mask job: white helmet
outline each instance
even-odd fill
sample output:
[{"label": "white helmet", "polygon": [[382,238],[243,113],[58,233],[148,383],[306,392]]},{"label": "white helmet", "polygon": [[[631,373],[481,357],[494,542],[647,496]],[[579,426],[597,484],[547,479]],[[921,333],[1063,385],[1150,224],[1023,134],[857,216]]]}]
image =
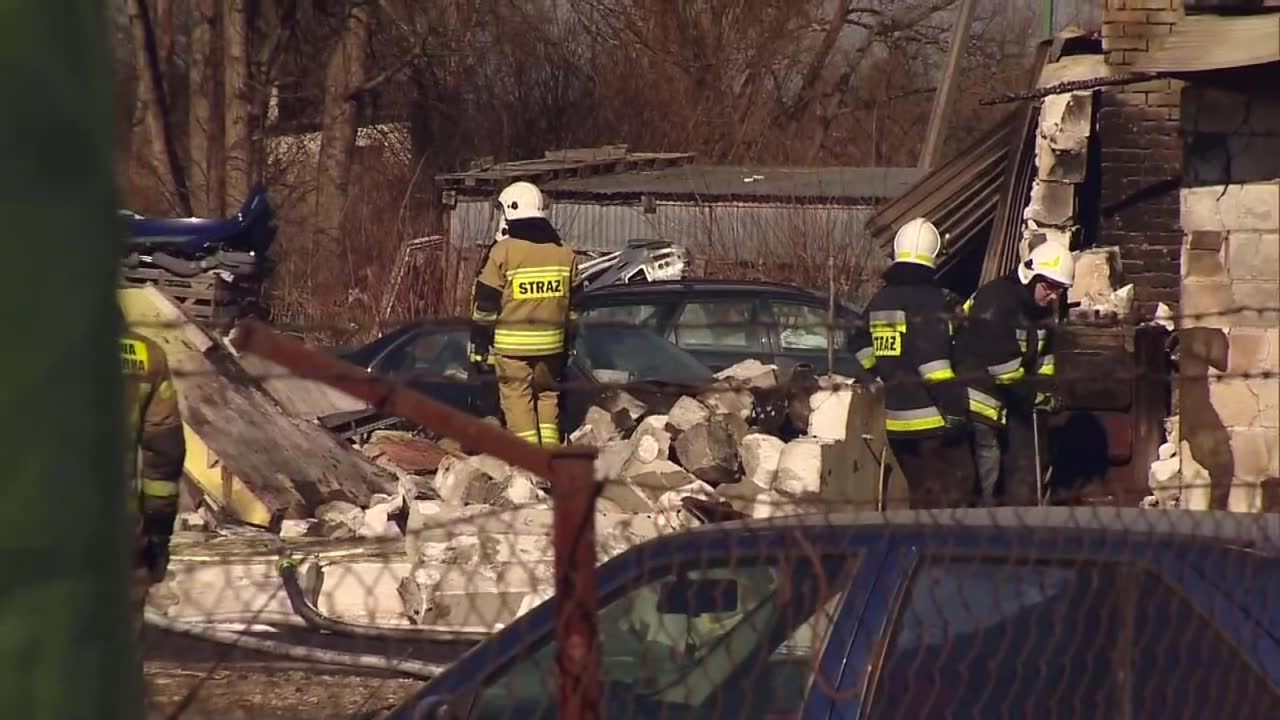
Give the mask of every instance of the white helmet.
[{"label": "white helmet", "polygon": [[506,187],[500,194],[498,198],[498,203],[501,208],[504,219],[508,221],[532,218],[546,218],[546,206],[543,194],[534,184],[523,181],[518,181]]},{"label": "white helmet", "polygon": [[1047,240],[1033,248],[1026,259],[1018,268],[1018,277],[1023,284],[1029,284],[1038,276],[1069,289],[1073,284],[1074,276],[1074,259],[1070,251],[1059,242]]},{"label": "white helmet", "polygon": [[934,268],[941,246],[941,237],[936,227],[929,221],[921,216],[909,221],[899,228],[894,237],[894,262],[914,263]]},{"label": "white helmet", "polygon": [[494,238],[495,242],[509,238],[509,228],[505,218],[499,218],[499,226],[495,233]]}]

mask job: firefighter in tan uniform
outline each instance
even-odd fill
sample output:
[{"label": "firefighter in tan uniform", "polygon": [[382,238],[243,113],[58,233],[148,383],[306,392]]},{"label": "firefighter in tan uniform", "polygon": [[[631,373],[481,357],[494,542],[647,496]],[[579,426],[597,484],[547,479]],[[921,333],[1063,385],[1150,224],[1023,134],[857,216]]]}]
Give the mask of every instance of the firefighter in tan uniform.
[{"label": "firefighter in tan uniform", "polygon": [[502,226],[475,282],[473,294],[472,361],[481,366],[490,357],[497,374],[500,403],[508,430],[529,442],[548,447],[560,445],[558,394],[555,384],[562,378],[567,355],[573,346],[571,292],[576,276],[575,258],[546,217],[546,205],[540,189],[528,182],[515,182],[503,190],[498,199],[502,214]]},{"label": "firefighter in tan uniform", "polygon": [[126,477],[130,480],[129,509],[134,555],[130,602],[136,640],[141,629],[145,601],[151,585],[163,579],[167,569],[170,541],[178,509],[179,487],[185,456],[185,443],[177,396],[165,353],[156,342],[127,329],[119,340],[125,396],[126,424]]}]

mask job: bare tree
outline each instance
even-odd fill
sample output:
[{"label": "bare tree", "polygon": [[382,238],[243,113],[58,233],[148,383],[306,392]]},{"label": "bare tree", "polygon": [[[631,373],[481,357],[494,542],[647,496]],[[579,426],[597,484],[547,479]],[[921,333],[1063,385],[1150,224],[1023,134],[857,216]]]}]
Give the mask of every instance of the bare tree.
[{"label": "bare tree", "polygon": [[250,81],[250,23],[249,0],[224,0],[222,20],[224,32],[224,116],[225,166],[225,210],[236,208],[248,197],[252,182],[252,145],[250,133],[251,98]]},{"label": "bare tree", "polygon": [[148,165],[174,207],[182,213],[193,214],[184,172],[170,128],[170,118],[155,30],[146,0],[129,0],[130,33],[136,66],[139,72],[138,101],[148,143]]},{"label": "bare tree", "polygon": [[218,0],[193,0],[190,7],[190,36],[188,130],[189,165],[194,211],[199,214],[222,217],[224,192],[223,125],[219,109],[220,85],[216,71],[219,58],[215,51],[214,41],[218,27]]}]

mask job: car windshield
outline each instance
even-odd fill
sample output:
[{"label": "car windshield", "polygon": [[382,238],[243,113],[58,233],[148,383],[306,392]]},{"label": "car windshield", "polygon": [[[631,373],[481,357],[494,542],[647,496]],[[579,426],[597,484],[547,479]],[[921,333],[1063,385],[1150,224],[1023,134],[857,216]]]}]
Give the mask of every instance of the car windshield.
[{"label": "car windshield", "polygon": [[714,379],[712,372],[695,358],[647,328],[608,323],[584,323],[579,330],[576,347],[578,361],[600,382],[665,382],[700,386],[712,383]]}]

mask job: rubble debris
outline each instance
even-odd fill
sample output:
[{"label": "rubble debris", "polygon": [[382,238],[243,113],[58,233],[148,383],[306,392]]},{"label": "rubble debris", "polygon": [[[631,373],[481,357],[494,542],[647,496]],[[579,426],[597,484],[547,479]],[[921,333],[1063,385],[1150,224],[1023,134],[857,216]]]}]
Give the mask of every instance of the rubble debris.
[{"label": "rubble debris", "polygon": [[568,436],[570,444],[581,444],[599,448],[613,440],[619,439],[621,435],[612,415],[601,407],[593,405],[587,411],[582,425]]},{"label": "rubble debris", "polygon": [[703,393],[697,399],[714,413],[727,413],[736,415],[745,421],[751,417],[754,406],[754,398],[750,391],[746,390],[724,389],[717,388]]},{"label": "rubble debris", "polygon": [[668,415],[652,415],[639,422],[632,436],[633,457],[643,463],[649,463],[661,459],[669,459],[671,453],[672,437],[667,428]]},{"label": "rubble debris", "polygon": [[725,381],[729,387],[751,389],[768,389],[778,386],[777,365],[767,365],[755,359],[748,359],[716,373],[715,376],[718,380]]},{"label": "rubble debris", "polygon": [[406,431],[379,430],[372,433],[370,440],[361,449],[366,456],[375,461],[383,460],[408,473],[417,474],[435,472],[441,461],[450,454],[430,441]]},{"label": "rubble debris", "polygon": [[313,535],[311,531],[314,526],[318,525],[319,521],[313,518],[307,519],[289,519],[282,521],[279,533],[281,538],[296,538]]},{"label": "rubble debris", "polygon": [[594,471],[597,481],[606,482],[615,480],[621,476],[622,468],[632,456],[633,446],[629,440],[617,440],[607,443],[597,454]]},{"label": "rubble debris", "polygon": [[816,438],[803,437],[786,444],[780,452],[778,467],[773,489],[785,495],[792,497],[808,494],[820,493],[823,470],[823,441]]},{"label": "rubble debris", "polygon": [[766,490],[772,487],[775,479],[785,443],[780,439],[769,435],[759,434],[750,434],[743,439],[740,448],[744,477],[743,481]]},{"label": "rubble debris", "polygon": [[711,411],[703,404],[690,396],[681,396],[674,404],[667,414],[667,424],[678,432],[685,432],[699,424],[707,421],[711,416]]},{"label": "rubble debris", "polygon": [[697,478],[684,468],[666,459],[662,459],[646,463],[634,458],[623,467],[623,478],[635,486],[648,492],[649,496],[655,499],[666,491],[692,484]]},{"label": "rubble debris", "polygon": [[345,501],[335,501],[319,506],[315,511],[315,518],[318,522],[318,531],[322,536],[334,539],[343,539],[355,537],[364,523],[364,510],[358,506]]},{"label": "rubble debris", "polygon": [[603,393],[597,404],[612,417],[615,427],[622,432],[629,432],[648,411],[647,405],[620,388],[614,388]]},{"label": "rubble debris", "polygon": [[744,425],[736,433],[730,418],[745,422],[736,415],[722,415],[717,415],[681,434],[675,441],[675,452],[682,466],[700,480],[713,485],[734,482],[738,467],[737,449],[739,445],[739,432],[746,429]]}]

